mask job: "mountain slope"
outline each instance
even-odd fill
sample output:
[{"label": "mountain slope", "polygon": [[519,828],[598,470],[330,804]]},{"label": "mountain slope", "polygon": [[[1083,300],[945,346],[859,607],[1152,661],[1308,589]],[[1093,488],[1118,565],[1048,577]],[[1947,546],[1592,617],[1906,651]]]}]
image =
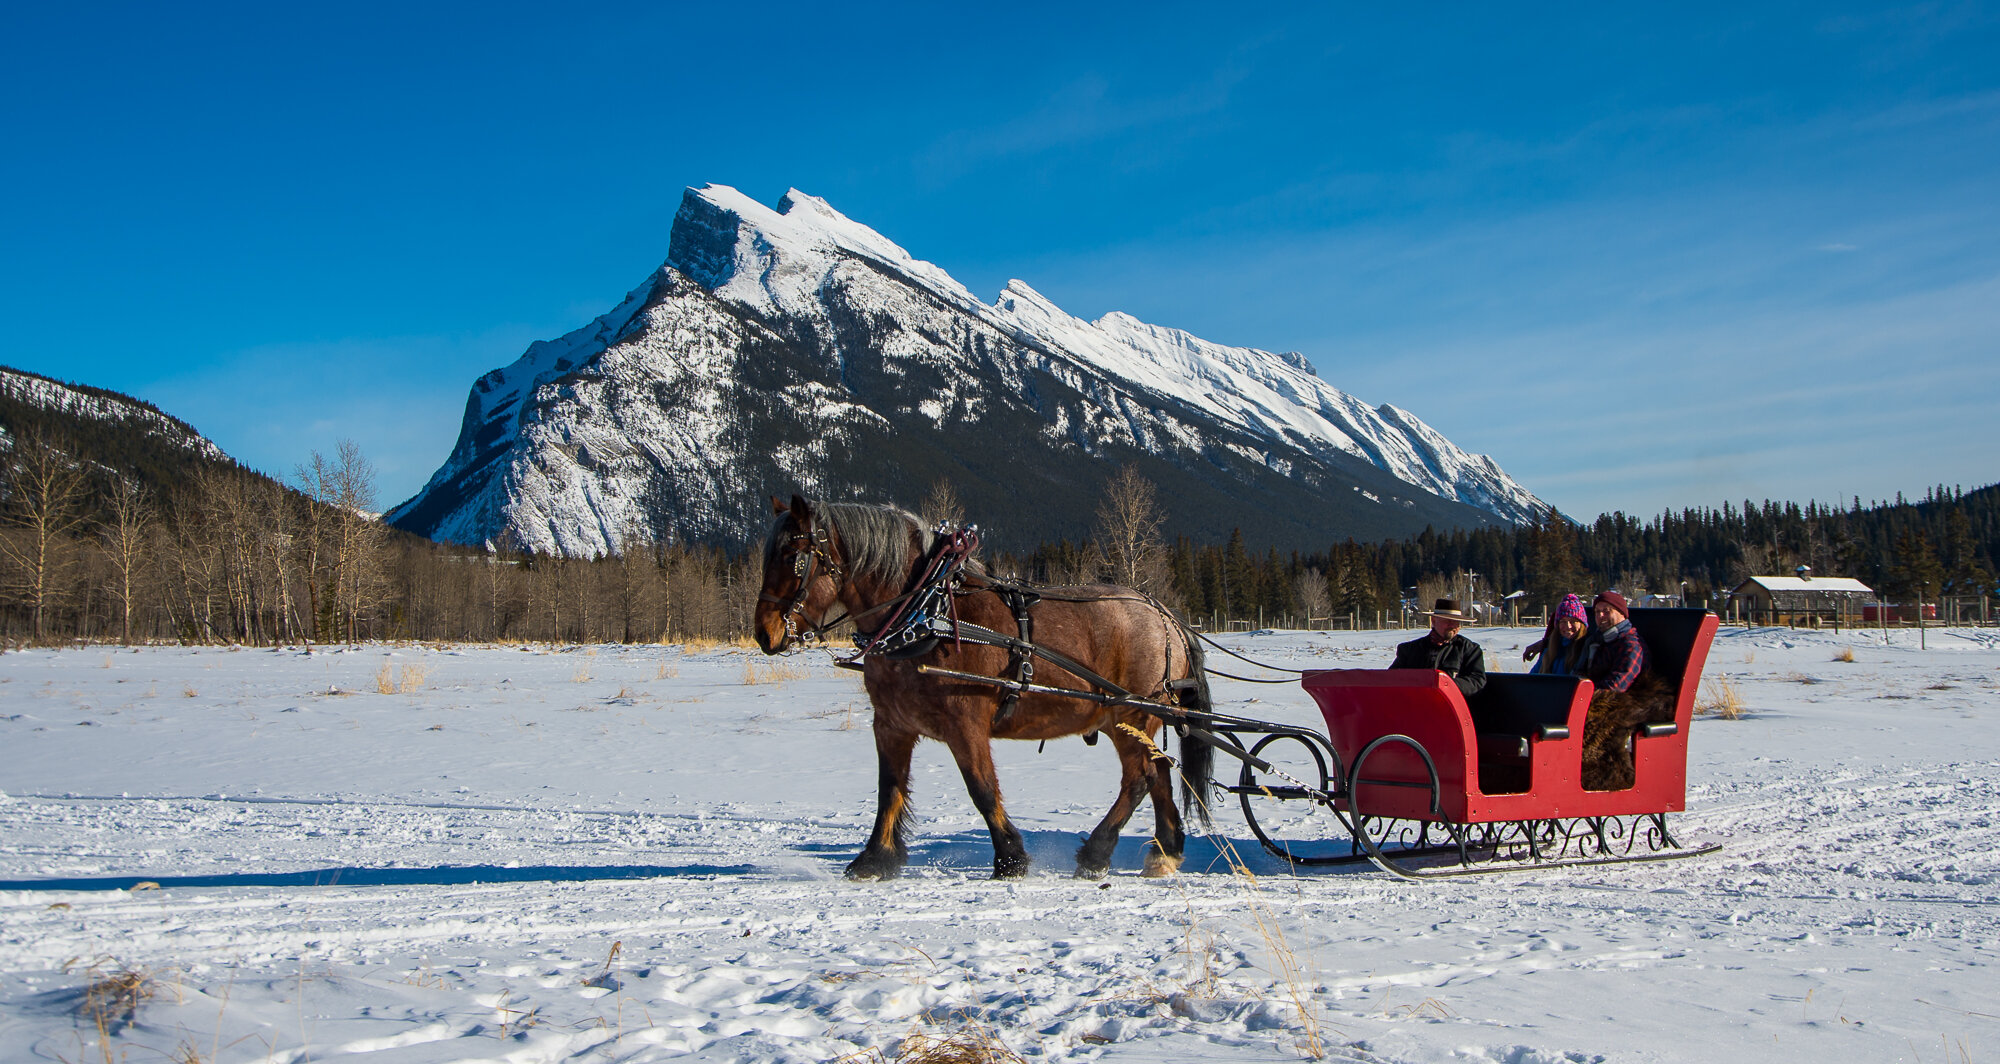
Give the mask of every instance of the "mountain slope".
[{"label": "mountain slope", "polygon": [[20,439],[29,435],[66,451],[99,472],[112,471],[132,478],[157,496],[182,483],[196,468],[216,466],[238,468],[232,458],[186,423],[140,399],[110,390],[66,382],[0,365],[0,451],[11,453]]},{"label": "mountain slope", "polygon": [[1093,323],[1074,318],[1017,280],[986,305],[946,274],[813,197],[790,191],[774,211],[720,185],[687,191],[673,229],[667,263],[608,314],[478,379],[468,399],[457,446],[423,491],[388,514],[392,524],[439,539],[587,555],[613,552],[624,537],[740,543],[760,530],[763,495],[801,490],[830,497],[916,500],[937,477],[950,478],[971,514],[1000,542],[1018,546],[1085,531],[1104,480],[1119,463],[1134,462],[1160,486],[1174,532],[1216,538],[1241,525],[1253,543],[1296,546],[1528,518],[1546,508],[1488,458],[1467,454],[1404,410],[1369,406],[1318,379],[1302,356],[1227,347],[1115,313]]}]

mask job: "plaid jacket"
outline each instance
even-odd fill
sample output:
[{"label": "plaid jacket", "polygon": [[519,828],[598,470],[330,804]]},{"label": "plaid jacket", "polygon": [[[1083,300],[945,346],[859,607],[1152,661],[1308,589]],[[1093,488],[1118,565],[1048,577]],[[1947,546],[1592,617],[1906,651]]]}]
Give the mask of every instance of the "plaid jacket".
[{"label": "plaid jacket", "polygon": [[1647,662],[1646,648],[1637,631],[1626,620],[1610,633],[1595,633],[1583,671],[1599,690],[1627,691],[1644,670]]}]

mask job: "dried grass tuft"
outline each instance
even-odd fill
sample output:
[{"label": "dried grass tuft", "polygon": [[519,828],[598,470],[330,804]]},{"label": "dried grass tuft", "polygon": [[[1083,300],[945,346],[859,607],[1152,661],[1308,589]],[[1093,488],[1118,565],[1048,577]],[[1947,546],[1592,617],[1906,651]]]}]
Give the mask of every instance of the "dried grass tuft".
[{"label": "dried grass tuft", "polygon": [[750,645],[747,636],[740,634],[724,638],[705,636],[690,636],[681,641],[682,653],[697,653],[710,650],[738,648],[744,648]]},{"label": "dried grass tuft", "polygon": [[376,677],[376,690],[382,694],[410,693],[424,689],[427,681],[427,669],[419,664],[407,664],[393,667],[385,661]]},{"label": "dried grass tuft", "polygon": [[939,1028],[912,1030],[898,1046],[894,1056],[887,1056],[880,1049],[872,1048],[838,1058],[831,1064],[1027,1064],[1027,1060],[1007,1046],[990,1027],[975,1022],[969,1021]]},{"label": "dried grass tuft", "polygon": [[196,688],[191,685],[184,685],[182,693],[185,698],[194,698],[198,697],[198,692]]},{"label": "dried grass tuft", "polygon": [[156,995],[159,986],[150,972],[125,966],[106,973],[100,962],[85,969],[85,975],[92,980],[85,988],[76,1008],[77,1014],[97,1030],[107,1064],[113,1060],[109,1040],[134,1021],[138,1009]]},{"label": "dried grass tuft", "polygon": [[1832,660],[1836,662],[1849,663],[1854,663],[1856,659],[1854,651],[1851,647],[1841,649],[1833,655]]},{"label": "dried grass tuft", "polygon": [[[1283,926],[1263,902],[1260,878],[1250,869],[1230,841],[1218,835],[1212,838],[1237,880],[1244,885],[1244,906],[1264,944],[1270,964],[1267,970],[1276,977],[1293,1008],[1296,1021],[1294,1048],[1306,1059],[1325,1059],[1325,1036],[1312,1001],[1311,973],[1316,964],[1309,958],[1301,958],[1284,933]],[[1190,956],[1189,978],[1186,992],[1195,997],[1216,992],[1206,957],[1201,959],[1201,968],[1195,967],[1196,952],[1212,950],[1213,935],[1204,942],[1190,902],[1185,950]]]},{"label": "dried grass tuft", "polygon": [[1711,715],[1724,720],[1738,720],[1747,712],[1741,696],[1730,677],[1722,676],[1709,680],[1695,706],[1696,714]]},{"label": "dried grass tuft", "polygon": [[593,677],[587,663],[579,666],[572,675],[572,682],[580,684],[589,682]]},{"label": "dried grass tuft", "polygon": [[1449,1007],[1435,997],[1427,997],[1422,1002],[1385,1007],[1384,1014],[1400,1016],[1402,1018],[1424,1018],[1447,1019],[1455,1015]]},{"label": "dried grass tuft", "polygon": [[746,685],[754,685],[768,683],[782,683],[803,678],[807,675],[802,669],[783,661],[776,661],[764,664],[752,658],[745,660],[742,681]]}]

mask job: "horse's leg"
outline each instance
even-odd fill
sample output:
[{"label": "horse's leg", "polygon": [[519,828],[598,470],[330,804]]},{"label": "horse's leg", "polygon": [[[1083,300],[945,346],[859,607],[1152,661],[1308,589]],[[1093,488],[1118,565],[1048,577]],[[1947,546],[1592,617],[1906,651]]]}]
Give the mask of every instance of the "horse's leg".
[{"label": "horse's leg", "polygon": [[1118,794],[1112,806],[1078,851],[1076,874],[1079,878],[1101,878],[1109,871],[1111,857],[1120,832],[1148,787],[1151,770],[1146,749],[1119,728],[1106,729],[1121,763],[1121,779]]},{"label": "horse's leg", "polygon": [[987,823],[994,850],[994,878],[1015,878],[1026,874],[1029,862],[1022,837],[1006,815],[1000,794],[996,770],[992,758],[990,737],[982,731],[975,735],[971,729],[961,728],[945,738],[963,775],[970,797]]},{"label": "horse's leg", "polygon": [[1156,820],[1154,846],[1146,854],[1142,876],[1155,877],[1170,875],[1179,870],[1184,858],[1184,839],[1183,822],[1173,796],[1172,762],[1156,759],[1149,761],[1148,783]]},{"label": "horse's leg", "polygon": [[909,805],[909,783],[913,749],[918,737],[915,731],[893,730],[884,725],[882,715],[878,713],[874,728],[878,757],[878,813],[874,828],[865,849],[846,869],[847,878],[859,880],[890,879],[898,875],[907,858],[906,828]]}]

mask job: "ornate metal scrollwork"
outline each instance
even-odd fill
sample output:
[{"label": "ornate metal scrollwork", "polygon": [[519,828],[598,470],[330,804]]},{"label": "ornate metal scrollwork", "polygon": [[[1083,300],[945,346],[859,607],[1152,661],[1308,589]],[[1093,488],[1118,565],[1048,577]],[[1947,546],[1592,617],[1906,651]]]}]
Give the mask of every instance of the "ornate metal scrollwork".
[{"label": "ornate metal scrollwork", "polygon": [[1357,827],[1357,841],[1378,865],[1399,875],[1419,878],[1556,867],[1677,858],[1713,852],[1718,846],[1685,847],[1667,829],[1665,813],[1622,816],[1558,818],[1459,825],[1421,820],[1362,817]]}]

